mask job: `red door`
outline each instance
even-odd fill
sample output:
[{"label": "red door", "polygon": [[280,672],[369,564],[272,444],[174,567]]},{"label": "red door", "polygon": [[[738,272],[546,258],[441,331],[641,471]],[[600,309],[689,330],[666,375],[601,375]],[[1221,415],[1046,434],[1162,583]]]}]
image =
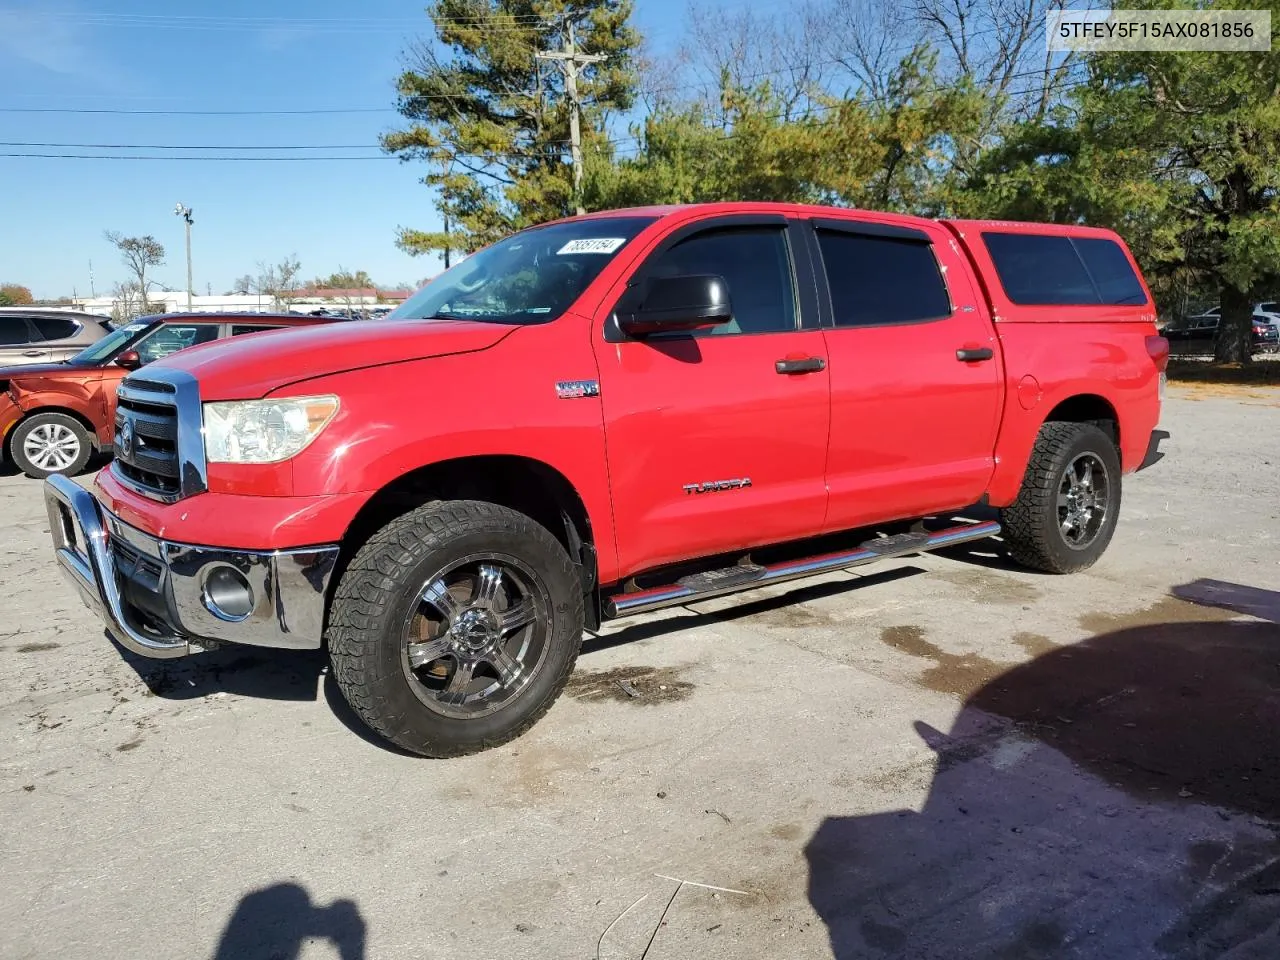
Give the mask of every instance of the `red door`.
[{"label": "red door", "polygon": [[994,468],[994,449],[1003,396],[1000,348],[980,292],[972,286],[970,269],[941,226],[912,221],[910,228],[887,222],[815,220],[816,243],[827,277],[824,321],[832,389],[831,440],[827,471],[830,501],[826,530],[839,530],[964,507],[982,497]]},{"label": "red door", "polygon": [[[829,385],[821,330],[802,329],[787,230],[783,224],[701,230],[656,253],[639,269],[674,274],[718,274],[726,280],[734,312],[731,324],[695,334],[610,342],[601,334],[596,341],[617,544],[623,576],[659,565],[817,533],[821,529],[827,500],[823,476],[829,421]],[[778,370],[778,361],[807,359],[807,369]]]}]

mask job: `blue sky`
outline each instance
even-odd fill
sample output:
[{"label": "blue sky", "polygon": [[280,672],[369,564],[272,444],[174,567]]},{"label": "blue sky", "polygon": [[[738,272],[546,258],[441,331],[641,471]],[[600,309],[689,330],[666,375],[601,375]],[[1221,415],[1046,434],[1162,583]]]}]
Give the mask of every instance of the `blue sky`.
[{"label": "blue sky", "polygon": [[[406,41],[429,30],[422,0],[272,0],[189,0],[181,4],[129,0],[97,3],[50,0],[0,0],[0,140],[6,143],[207,145],[370,144],[397,123],[393,85]],[[181,290],[185,283],[183,223],[172,211],[179,200],[194,209],[193,248],[195,290],[224,293],[238,275],[255,272],[255,262],[297,253],[307,279],[342,268],[367,270],[381,284],[418,280],[439,271],[435,260],[407,256],[393,245],[397,226],[432,228],[437,222],[428,190],[417,182],[423,167],[387,159],[311,162],[41,159],[0,157],[0,281],[26,284],[39,298],[90,292],[90,260],[99,296],[126,275],[103,230],[153,235],[167,247],[167,262],[155,274],[160,282]],[[658,53],[677,42],[685,19],[685,0],[639,0],[636,20]],[[49,109],[172,111],[286,110],[352,108],[368,112],[338,114],[241,116],[34,112]],[[147,151],[0,146],[0,153],[156,153]],[[378,156],[376,149],[309,151],[321,155]]]}]

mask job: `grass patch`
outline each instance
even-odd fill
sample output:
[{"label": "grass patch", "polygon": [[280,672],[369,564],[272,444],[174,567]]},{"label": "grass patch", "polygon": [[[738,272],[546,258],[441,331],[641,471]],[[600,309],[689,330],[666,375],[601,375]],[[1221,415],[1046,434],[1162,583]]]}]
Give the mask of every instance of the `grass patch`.
[{"label": "grass patch", "polygon": [[1268,386],[1280,386],[1280,362],[1269,360],[1255,361],[1249,364],[1217,364],[1212,362],[1181,359],[1170,359],[1167,370],[1169,382],[1180,383],[1234,384]]}]

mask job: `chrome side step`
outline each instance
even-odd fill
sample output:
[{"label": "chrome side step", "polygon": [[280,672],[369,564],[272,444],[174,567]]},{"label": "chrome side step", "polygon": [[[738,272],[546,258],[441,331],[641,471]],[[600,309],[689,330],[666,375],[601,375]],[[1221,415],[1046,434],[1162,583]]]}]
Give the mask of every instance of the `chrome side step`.
[{"label": "chrome side step", "polygon": [[735,566],[683,578],[674,584],[606,597],[602,605],[605,618],[612,619],[692,602],[886,559],[923,552],[998,535],[1001,528],[998,522],[983,522],[956,526],[932,533],[909,533],[866,541],[854,550],[837,552],[765,566]]}]

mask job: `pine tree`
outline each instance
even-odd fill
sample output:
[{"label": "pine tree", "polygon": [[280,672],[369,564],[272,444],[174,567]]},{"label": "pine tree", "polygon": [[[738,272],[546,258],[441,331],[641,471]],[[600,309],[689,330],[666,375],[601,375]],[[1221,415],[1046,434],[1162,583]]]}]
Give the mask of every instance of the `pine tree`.
[{"label": "pine tree", "polygon": [[410,253],[473,251],[510,232],[571,213],[574,202],[569,155],[569,110],[559,66],[536,58],[536,51],[561,49],[571,23],[579,51],[606,55],[608,60],[584,68],[579,78],[584,152],[611,151],[605,128],[610,113],[630,109],[637,83],[634,55],[640,38],[629,23],[631,0],[438,0],[427,9],[437,35],[410,50],[408,66],[398,79],[399,109],[408,126],[383,137],[383,148],[405,160],[425,160],[430,168],[422,181],[437,191],[435,205],[446,227],[440,231],[401,229],[397,244]]}]

